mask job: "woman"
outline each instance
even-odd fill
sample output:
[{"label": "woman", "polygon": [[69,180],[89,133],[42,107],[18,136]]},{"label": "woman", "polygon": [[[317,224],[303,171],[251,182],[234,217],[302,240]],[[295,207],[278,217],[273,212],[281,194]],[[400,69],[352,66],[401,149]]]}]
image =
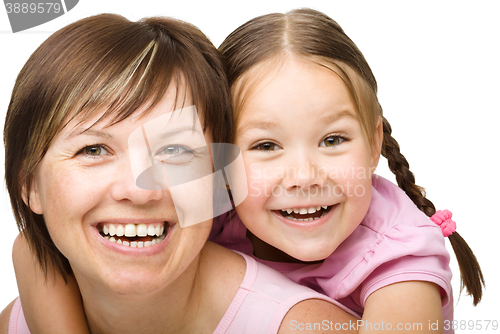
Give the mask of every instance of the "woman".
[{"label": "woman", "polygon": [[[211,159],[206,148],[210,142],[228,142],[232,139],[228,92],[225,74],[215,49],[201,32],[188,23],[156,17],[133,23],[117,15],[99,15],[78,21],[56,32],[35,51],[18,76],[7,115],[4,132],[7,186],[18,225],[44,273],[50,279],[52,269],[75,279],[80,289],[88,326],[92,333],[183,333],[187,332],[222,333],[297,332],[297,324],[330,320],[346,324],[353,318],[318,294],[289,282],[269,269],[212,243],[206,243],[211,227],[211,219],[201,222],[191,215],[192,203],[211,203],[193,192],[189,182],[174,190],[170,181],[190,175],[190,181],[207,174]],[[27,331],[19,300],[9,304],[0,317],[0,331],[9,333]],[[159,164],[166,179],[151,176],[147,185],[139,182],[140,171]],[[211,190],[213,179],[204,178],[197,185]],[[182,202],[187,191],[190,203]]]}]

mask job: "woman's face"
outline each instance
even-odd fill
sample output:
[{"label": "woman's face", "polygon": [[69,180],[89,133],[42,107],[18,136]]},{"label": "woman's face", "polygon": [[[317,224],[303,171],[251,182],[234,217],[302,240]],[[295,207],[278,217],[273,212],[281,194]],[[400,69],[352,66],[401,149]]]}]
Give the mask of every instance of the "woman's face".
[{"label": "woman's face", "polygon": [[[71,122],[57,134],[35,172],[33,186],[29,190],[30,206],[35,213],[43,215],[49,232],[56,246],[69,261],[80,284],[85,280],[98,281],[106,288],[123,294],[152,292],[169,284],[180,276],[198,255],[210,232],[211,220],[180,225],[179,216],[185,221],[196,202],[196,193],[191,198],[191,203],[180,203],[172,194],[166,183],[174,177],[173,173],[190,173],[211,168],[208,150],[190,151],[208,145],[197,118],[193,116],[194,106],[182,112],[174,112],[175,89],[169,89],[158,105],[143,115],[142,110],[112,126],[106,119],[94,125],[99,116],[81,123],[76,120]],[[165,167],[144,186],[137,181],[138,173],[155,163]]]}]

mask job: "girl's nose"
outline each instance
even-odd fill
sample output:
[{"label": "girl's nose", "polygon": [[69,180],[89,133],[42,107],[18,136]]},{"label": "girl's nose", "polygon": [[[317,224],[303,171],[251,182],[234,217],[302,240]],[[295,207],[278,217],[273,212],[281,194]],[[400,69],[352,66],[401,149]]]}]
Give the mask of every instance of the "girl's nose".
[{"label": "girl's nose", "polygon": [[320,188],[324,187],[326,178],[326,168],[322,168],[317,164],[315,162],[313,158],[306,154],[300,154],[302,155],[293,157],[290,162],[284,174],[283,183],[282,183],[286,190],[300,189],[301,190],[308,190],[312,188]]}]

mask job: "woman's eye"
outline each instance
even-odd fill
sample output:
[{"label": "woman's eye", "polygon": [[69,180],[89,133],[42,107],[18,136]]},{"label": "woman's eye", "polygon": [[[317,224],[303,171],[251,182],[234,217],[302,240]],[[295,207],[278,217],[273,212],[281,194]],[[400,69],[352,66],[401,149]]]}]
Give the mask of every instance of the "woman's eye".
[{"label": "woman's eye", "polygon": [[331,147],[336,146],[343,142],[343,141],[347,139],[344,138],[339,136],[330,136],[326,138],[320,143],[320,146]]},{"label": "woman's eye", "polygon": [[252,149],[264,151],[271,151],[280,149],[280,148],[277,144],[270,142],[264,142],[253,147]]},{"label": "woman's eye", "polygon": [[195,154],[192,150],[188,148],[181,145],[169,145],[160,149],[156,154],[157,160],[161,161],[165,163],[174,164],[183,164],[188,162],[192,160]]},{"label": "woman's eye", "polygon": [[179,146],[168,146],[163,149],[161,153],[164,154],[171,155],[175,154],[179,154],[181,150],[180,150]]},{"label": "woman's eye", "polygon": [[98,157],[102,155],[106,155],[109,154],[107,150],[103,147],[99,145],[94,145],[92,146],[88,146],[83,149],[83,151],[87,156],[94,157]]}]

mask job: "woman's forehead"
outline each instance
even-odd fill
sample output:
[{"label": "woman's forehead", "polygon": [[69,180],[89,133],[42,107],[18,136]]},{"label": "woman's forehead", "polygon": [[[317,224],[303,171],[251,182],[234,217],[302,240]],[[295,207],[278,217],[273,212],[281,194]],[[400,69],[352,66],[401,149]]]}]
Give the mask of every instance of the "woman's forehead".
[{"label": "woman's forehead", "polygon": [[151,114],[164,114],[173,112],[195,104],[193,100],[189,85],[186,84],[183,78],[177,80],[173,80],[167,88],[163,92],[149,93],[149,96],[143,97],[141,101],[137,101],[133,96],[115,97],[113,103],[106,104],[104,100],[86,104],[91,106],[82,108],[74,112],[70,112],[62,126],[61,130],[67,127],[71,128],[78,127],[92,128],[98,125],[104,128],[119,123],[125,119],[129,119],[135,122],[142,119],[156,116],[148,116]]},{"label": "woman's forehead", "polygon": [[103,117],[104,112],[97,113],[92,117],[85,119],[81,119],[77,118],[71,121],[61,131],[62,139],[71,139],[80,135],[89,135],[106,138],[112,137],[110,134],[114,132],[130,132],[141,128],[149,133],[162,133],[165,137],[168,133],[172,134],[190,130],[203,133],[197,109],[195,105],[179,106],[159,102],[156,106],[150,107],[146,106],[139,109],[128,117],[120,121],[116,121],[113,116]]}]

